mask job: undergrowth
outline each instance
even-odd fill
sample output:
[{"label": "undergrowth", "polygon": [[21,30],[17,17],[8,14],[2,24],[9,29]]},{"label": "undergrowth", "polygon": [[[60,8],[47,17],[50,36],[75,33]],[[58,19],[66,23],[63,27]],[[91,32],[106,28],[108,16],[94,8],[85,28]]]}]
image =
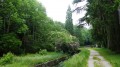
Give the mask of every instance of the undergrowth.
[{"label": "undergrowth", "polygon": [[85,49],[81,49],[81,52],[77,54],[76,54],[69,59],[67,60],[63,63],[63,67],[87,67],[87,63],[89,56],[90,53],[89,50]]},{"label": "undergrowth", "polygon": [[107,49],[103,48],[98,48],[94,49],[97,50],[105,59],[111,63],[113,67],[120,67],[120,54],[117,54]]},{"label": "undergrowth", "polygon": [[0,67],[33,67],[37,64],[43,63],[51,60],[59,58],[65,55],[61,54],[63,53],[50,52],[46,52],[48,51],[44,50],[39,53],[34,54],[30,54],[23,56],[14,56],[10,53],[9,53],[1,58],[0,63]]}]

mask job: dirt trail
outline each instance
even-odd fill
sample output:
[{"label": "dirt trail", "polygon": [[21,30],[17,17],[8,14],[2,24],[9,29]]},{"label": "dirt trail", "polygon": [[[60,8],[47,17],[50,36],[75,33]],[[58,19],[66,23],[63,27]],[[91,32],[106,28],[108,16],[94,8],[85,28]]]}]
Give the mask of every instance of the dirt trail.
[{"label": "dirt trail", "polygon": [[88,67],[112,67],[110,63],[103,58],[98,52],[94,50],[90,50],[90,54],[88,62]]}]

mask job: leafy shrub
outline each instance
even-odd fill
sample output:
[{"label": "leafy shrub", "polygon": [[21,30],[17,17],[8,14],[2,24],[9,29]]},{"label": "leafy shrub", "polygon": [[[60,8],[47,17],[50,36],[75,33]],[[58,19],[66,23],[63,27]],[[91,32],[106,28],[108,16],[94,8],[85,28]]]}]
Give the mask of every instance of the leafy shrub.
[{"label": "leafy shrub", "polygon": [[45,49],[42,50],[41,51],[40,49],[39,54],[43,55],[47,54],[47,50]]},{"label": "leafy shrub", "polygon": [[53,31],[50,33],[49,40],[53,43],[66,42],[68,42],[66,43],[72,42],[72,36],[67,32],[63,32]]},{"label": "leafy shrub", "polygon": [[8,53],[4,55],[3,56],[0,60],[0,65],[4,65],[7,64],[12,63],[14,56],[13,54],[9,52],[10,53]]},{"label": "leafy shrub", "polygon": [[76,53],[79,46],[79,43],[77,42],[79,42],[77,38],[76,37],[71,35],[70,33],[66,32],[59,32],[55,31],[57,32],[53,31],[52,31],[49,39],[51,43],[54,43],[54,48],[55,46],[57,51],[61,51],[65,53],[73,54]]},{"label": "leafy shrub", "polygon": [[17,39],[15,34],[11,33],[9,34],[4,34],[1,38],[0,42],[1,46],[1,49],[0,50],[6,53],[10,51],[16,53],[17,53],[17,49],[18,51],[22,43],[19,39]]},{"label": "leafy shrub", "polygon": [[58,44],[56,47],[57,50],[59,51],[63,51],[65,53],[72,54],[72,55],[79,52],[78,47],[79,49],[79,43],[61,43],[63,44]]}]

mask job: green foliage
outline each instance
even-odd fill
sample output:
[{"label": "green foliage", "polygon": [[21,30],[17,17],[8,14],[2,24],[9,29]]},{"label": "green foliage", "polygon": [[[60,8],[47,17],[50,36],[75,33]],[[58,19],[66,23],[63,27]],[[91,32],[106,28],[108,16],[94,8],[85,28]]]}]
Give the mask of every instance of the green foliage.
[{"label": "green foliage", "polygon": [[[47,47],[50,48],[51,48],[58,51],[62,51],[66,53],[73,53],[74,52],[75,53],[76,52],[78,47],[79,47],[79,44],[77,44],[78,40],[75,36],[73,36],[63,28],[63,25],[59,23],[55,23],[55,25],[57,28],[58,29],[54,28],[57,30],[52,29],[54,30],[49,33],[49,39],[48,37],[49,43],[50,43],[52,47]],[[61,25],[58,25],[59,24]]]},{"label": "green foliage", "polygon": [[[3,31],[0,34],[0,45],[1,43],[0,50],[0,55],[1,55],[10,51],[16,53],[14,54],[27,53],[34,53],[39,52],[40,49],[45,49],[49,51],[54,51],[56,46],[55,43],[64,42],[68,43],[72,42],[77,41],[77,38],[70,35],[65,29],[64,24],[61,23],[57,21],[53,21],[51,18],[47,17],[45,8],[44,7],[41,3],[37,2],[37,0],[6,0],[2,0],[2,2],[0,2],[0,31]],[[70,33],[73,34],[73,30],[72,17],[71,9],[69,8],[67,12],[68,14],[67,18],[66,16],[67,22],[70,22]],[[15,34],[10,34],[13,33]],[[68,25],[69,27],[69,24]]]},{"label": "green foliage", "polygon": [[88,60],[90,52],[89,54],[89,50],[85,49],[82,49],[80,53],[78,54],[73,55],[72,57],[64,62],[63,67],[74,67],[72,66],[77,67],[87,67]]},{"label": "green foliage", "polygon": [[84,28],[80,28],[76,26],[74,28],[74,34],[78,39],[81,46],[86,45],[84,43],[89,39],[90,42],[93,42],[93,40],[91,36],[93,36],[91,34],[91,30],[83,27]]},{"label": "green foliage", "polygon": [[28,26],[24,24],[22,25],[24,26],[22,26],[18,29],[17,33],[25,33],[26,31],[27,29],[28,31]]},{"label": "green foliage", "polygon": [[1,38],[0,42],[1,46],[0,50],[6,53],[7,52],[11,51],[12,52],[17,53],[18,50],[19,52],[19,49],[22,43],[19,39],[17,39],[15,34],[11,33],[9,34],[4,34]]},{"label": "green foliage", "polygon": [[2,65],[9,64],[13,62],[14,55],[10,52],[4,55],[3,56],[0,60],[0,65]]},{"label": "green foliage", "polygon": [[45,49],[41,50],[39,52],[40,55],[44,55],[47,54],[47,50]]},{"label": "green foliage", "polygon": [[[109,48],[114,51],[119,52],[120,52],[119,48],[120,44],[119,39],[120,41],[120,35],[118,34],[120,34],[119,30],[120,30],[119,26],[120,28],[119,22],[120,18],[119,20],[119,5],[120,1],[118,0],[110,0],[112,1],[106,0],[87,0],[87,5],[86,3],[87,8],[87,10],[85,6],[85,8],[87,11],[86,15],[81,19],[85,19],[87,22],[88,23],[92,25],[92,31],[91,29],[92,38],[94,39],[95,43],[96,43],[105,47]],[[77,3],[80,1],[74,0],[75,3]]]},{"label": "green foliage", "polygon": [[51,34],[50,38],[52,39],[49,39],[55,42],[53,43],[58,42],[56,43],[63,42],[67,42],[65,43],[74,42],[72,41],[72,37],[69,33],[65,32],[61,32],[53,31],[49,34]]},{"label": "green foliage", "polygon": [[57,51],[61,51],[65,53],[67,53],[71,55],[72,55],[79,52],[78,47],[79,49],[79,43],[75,42],[77,43],[65,43],[57,44],[56,49]]},{"label": "green foliage", "polygon": [[80,45],[84,45],[84,39],[83,41],[84,37],[81,35],[84,34],[82,31],[83,28],[79,28],[76,26],[74,26],[74,35],[78,38],[79,42]]},{"label": "green foliage", "polygon": [[[79,41],[78,40],[76,37],[72,36],[67,32],[58,32],[52,31],[50,37],[49,36],[50,43],[52,43],[54,47],[54,50],[56,46],[57,50],[69,53],[75,52],[79,46],[80,45],[75,43]],[[73,44],[72,45],[72,43],[73,43]],[[72,48],[73,48],[73,49],[72,50]]]},{"label": "green foliage", "polygon": [[64,27],[64,24],[63,24],[59,22],[55,21],[55,23],[51,23],[53,24],[49,26],[51,26],[51,32],[50,30],[48,38],[49,44],[50,45],[45,47],[50,48],[53,50],[55,50],[55,47],[59,44],[67,43],[65,44],[69,43],[76,42],[78,42],[78,39],[77,38],[73,36],[67,31],[66,30]]},{"label": "green foliage", "polygon": [[2,30],[2,26],[3,22],[2,23],[2,18],[0,16],[0,32]]},{"label": "green foliage", "polygon": [[[47,17],[45,9],[42,5],[43,4],[39,3],[35,0],[34,1],[32,0],[16,0],[18,1],[10,0],[11,1],[7,0],[3,0],[3,2],[0,2],[0,16],[1,14],[0,19],[0,31],[2,31],[0,36],[0,45],[1,43],[0,50],[1,48],[0,54],[3,54],[5,51],[5,53],[9,51],[17,53],[22,51],[23,52],[36,52],[40,50],[38,49],[49,49],[49,46],[51,46],[51,47],[53,46],[49,45],[48,41],[49,41],[48,38],[49,34],[50,30],[51,32],[53,27],[55,29],[54,25],[54,21]],[[14,33],[14,35],[10,34],[13,33]],[[58,28],[59,30],[62,28]]]},{"label": "green foliage", "polygon": [[113,52],[108,49],[102,48],[97,48],[94,50],[97,50],[105,59],[111,63],[113,67],[119,67],[120,65],[120,59],[119,61],[120,57],[120,54],[117,54]]},{"label": "green foliage", "polygon": [[73,35],[73,24],[72,15],[72,11],[70,6],[69,6],[67,11],[66,14],[67,12],[66,18],[65,27],[68,32],[70,32],[71,35]]},{"label": "green foliage", "polygon": [[13,63],[4,65],[0,65],[0,67],[33,67],[37,64],[39,64],[47,62],[51,60],[53,60],[61,57],[64,56],[63,54],[54,52],[48,52],[47,54],[43,55],[37,54],[39,53],[34,54],[30,54],[23,56],[15,56],[14,55],[13,60],[14,58]]}]

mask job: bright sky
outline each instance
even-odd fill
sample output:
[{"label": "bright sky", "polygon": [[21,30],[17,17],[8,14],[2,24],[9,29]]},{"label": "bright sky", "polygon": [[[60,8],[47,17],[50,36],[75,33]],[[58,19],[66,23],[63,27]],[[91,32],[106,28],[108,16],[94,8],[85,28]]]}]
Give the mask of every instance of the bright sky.
[{"label": "bright sky", "polygon": [[[66,12],[68,8],[68,7],[70,4],[73,10],[75,5],[73,6],[72,4],[73,0],[38,0],[38,2],[41,2],[46,9],[47,15],[51,18],[56,21],[62,21],[60,22],[65,23],[66,16]],[[77,20],[78,20],[79,17],[83,17],[85,15],[86,11],[84,11],[79,14],[73,13],[73,22],[74,24],[78,24]],[[81,2],[83,3],[79,3],[78,6],[84,5],[87,3],[85,2]]]}]

